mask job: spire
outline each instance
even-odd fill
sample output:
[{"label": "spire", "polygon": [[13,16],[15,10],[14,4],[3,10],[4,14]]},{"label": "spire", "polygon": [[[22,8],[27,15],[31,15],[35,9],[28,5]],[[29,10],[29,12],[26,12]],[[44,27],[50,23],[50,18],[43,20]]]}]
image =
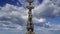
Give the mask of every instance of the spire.
[{"label": "spire", "polygon": [[29,9],[28,13],[28,17],[27,28],[27,33],[25,34],[34,34],[33,30],[34,32],[34,25],[32,21],[32,10],[34,7],[30,4],[35,0],[27,0],[29,4],[30,5],[26,7]]}]

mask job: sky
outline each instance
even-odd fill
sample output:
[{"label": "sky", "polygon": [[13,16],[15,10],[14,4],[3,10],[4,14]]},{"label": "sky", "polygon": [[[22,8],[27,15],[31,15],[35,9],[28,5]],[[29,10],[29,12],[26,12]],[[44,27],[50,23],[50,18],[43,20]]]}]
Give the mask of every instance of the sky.
[{"label": "sky", "polygon": [[[27,31],[26,26],[28,19],[28,9],[26,7],[28,4],[27,0],[0,0],[0,34],[26,34]],[[35,34],[60,34],[60,0],[33,0],[35,1],[31,4],[35,7],[34,8],[32,11],[33,19],[32,18],[34,25],[34,30]]]}]

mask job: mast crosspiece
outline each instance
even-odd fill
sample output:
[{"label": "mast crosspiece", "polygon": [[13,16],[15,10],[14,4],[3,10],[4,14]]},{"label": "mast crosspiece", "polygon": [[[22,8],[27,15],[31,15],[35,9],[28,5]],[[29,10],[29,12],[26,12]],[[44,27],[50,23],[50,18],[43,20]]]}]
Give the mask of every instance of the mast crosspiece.
[{"label": "mast crosspiece", "polygon": [[34,9],[34,7],[30,4],[35,0],[27,0],[29,4],[30,5],[26,7],[29,9],[28,14],[28,18],[27,29],[27,33],[25,34],[36,34],[32,31],[34,31],[34,25],[32,21],[32,9]]}]

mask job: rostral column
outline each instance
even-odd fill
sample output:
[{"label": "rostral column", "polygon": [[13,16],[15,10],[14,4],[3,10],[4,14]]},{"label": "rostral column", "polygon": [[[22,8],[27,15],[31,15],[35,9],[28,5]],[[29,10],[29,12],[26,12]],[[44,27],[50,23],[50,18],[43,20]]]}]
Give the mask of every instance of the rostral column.
[{"label": "rostral column", "polygon": [[32,21],[32,9],[34,9],[33,5],[32,7],[32,2],[35,0],[27,0],[29,4],[27,7],[29,9],[28,13],[28,17],[27,28],[27,33],[25,34],[35,34],[34,31],[34,25]]}]

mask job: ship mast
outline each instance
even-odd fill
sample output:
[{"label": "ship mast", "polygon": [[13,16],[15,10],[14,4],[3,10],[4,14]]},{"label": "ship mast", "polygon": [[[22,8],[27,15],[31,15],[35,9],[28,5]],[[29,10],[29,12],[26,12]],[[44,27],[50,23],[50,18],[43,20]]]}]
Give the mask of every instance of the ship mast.
[{"label": "ship mast", "polygon": [[28,17],[27,28],[27,33],[25,34],[35,34],[34,31],[34,25],[32,21],[32,9],[34,9],[33,5],[32,7],[32,2],[35,0],[27,0],[29,4],[27,7],[29,9],[28,13]]}]

